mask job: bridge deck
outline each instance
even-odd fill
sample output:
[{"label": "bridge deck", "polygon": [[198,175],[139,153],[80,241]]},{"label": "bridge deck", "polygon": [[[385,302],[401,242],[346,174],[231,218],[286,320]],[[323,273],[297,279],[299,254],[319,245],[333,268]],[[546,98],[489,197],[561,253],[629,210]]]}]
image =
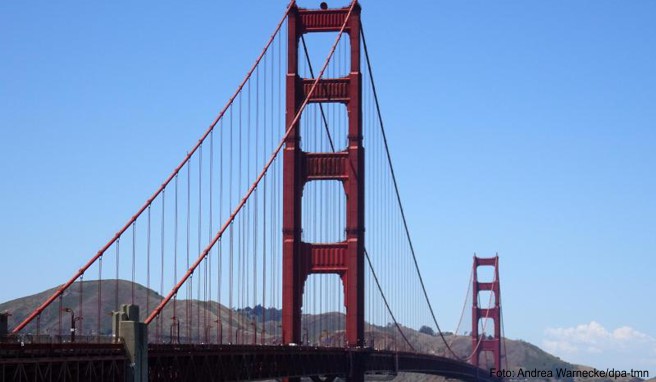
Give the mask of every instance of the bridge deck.
[{"label": "bridge deck", "polygon": [[[394,375],[399,372],[411,372],[436,375],[466,381],[498,381],[485,371],[463,362],[433,355],[403,352],[381,351],[365,348],[334,348],[299,346],[219,345],[197,345],[149,344],[149,381],[217,381],[260,380],[287,377],[334,376],[347,377],[355,364],[363,365],[368,374]],[[120,344],[94,344],[70,343],[31,344],[0,344],[0,381],[124,381],[128,364],[124,346]]]},{"label": "bridge deck", "polygon": [[37,344],[5,343],[0,345],[0,381],[117,381],[124,381],[128,357],[122,344],[57,343]]},{"label": "bridge deck", "polygon": [[354,363],[363,364],[367,373],[382,374],[394,374],[398,372],[413,372],[436,375],[467,381],[497,381],[489,377],[489,373],[466,363],[438,356],[423,354],[374,350],[365,348],[329,348],[298,346],[219,345],[149,345],[149,371],[151,380],[164,381],[182,380],[193,381],[217,380],[233,381],[238,380],[259,380],[286,377],[331,376],[348,376]]}]

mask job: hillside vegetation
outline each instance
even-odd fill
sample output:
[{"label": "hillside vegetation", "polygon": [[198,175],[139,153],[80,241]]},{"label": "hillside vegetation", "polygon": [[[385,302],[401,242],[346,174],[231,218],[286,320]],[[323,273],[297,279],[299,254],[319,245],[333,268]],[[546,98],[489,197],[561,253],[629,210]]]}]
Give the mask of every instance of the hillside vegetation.
[{"label": "hillside vegetation", "polygon": [[[249,307],[235,311],[214,301],[179,300],[168,304],[161,315],[149,328],[149,335],[152,341],[208,342],[237,343],[254,343],[279,344],[282,312],[276,308]],[[163,300],[162,296],[146,287],[123,280],[76,282],[67,292],[42,314],[39,323],[39,334],[57,336],[60,332],[60,316],[63,341],[67,339],[70,320],[68,313],[60,312],[60,308],[72,308],[78,317],[84,317],[77,324],[79,335],[111,335],[111,312],[117,310],[120,304],[133,302],[141,307],[140,316],[143,321],[146,317],[147,309],[151,310]],[[588,368],[569,363],[542,350],[538,347],[525,341],[505,339],[505,345],[508,368],[516,371],[520,369],[552,370],[561,369],[575,370]],[[335,312],[316,315],[303,315],[303,342],[311,345],[328,346],[344,346],[344,314]],[[394,326],[381,326],[366,324],[366,345],[378,349],[411,351]],[[0,312],[10,312],[9,327],[14,327],[57,289],[53,288],[37,294],[1,303]],[[403,327],[404,333],[416,351],[444,356],[451,356],[446,345],[439,336],[420,332],[414,329]],[[448,334],[444,337],[455,354],[464,359],[471,351],[471,337]],[[440,378],[416,374],[404,374],[401,379],[411,381],[439,380]],[[37,334],[36,319],[22,331],[27,334]],[[628,380],[619,378],[614,382],[628,382]],[[175,323],[179,323],[179,332]]]}]

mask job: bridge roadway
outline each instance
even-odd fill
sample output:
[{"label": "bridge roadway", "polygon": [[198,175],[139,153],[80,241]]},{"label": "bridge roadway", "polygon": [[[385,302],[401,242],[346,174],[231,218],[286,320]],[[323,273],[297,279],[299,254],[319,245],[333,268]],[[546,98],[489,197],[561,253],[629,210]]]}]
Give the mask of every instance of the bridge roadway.
[{"label": "bridge roadway", "polygon": [[[399,372],[409,372],[436,375],[464,381],[484,381],[495,382],[499,379],[489,377],[489,372],[465,363],[434,355],[404,352],[382,351],[365,348],[334,348],[299,346],[219,345],[149,344],[149,381],[219,381],[260,380],[287,377],[314,377],[321,376],[323,380],[348,376],[354,365],[363,365],[368,375],[394,375]],[[100,344],[65,343],[61,344],[0,344],[0,381],[125,381],[125,370],[130,364],[122,344]]]}]

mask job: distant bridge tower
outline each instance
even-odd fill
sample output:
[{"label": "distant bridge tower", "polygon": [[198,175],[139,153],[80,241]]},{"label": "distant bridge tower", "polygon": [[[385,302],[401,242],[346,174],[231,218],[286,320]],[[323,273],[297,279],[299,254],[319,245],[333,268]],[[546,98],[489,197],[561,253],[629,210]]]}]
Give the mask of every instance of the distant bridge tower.
[{"label": "distant bridge tower", "polygon": [[[300,146],[301,134],[299,121],[291,127],[291,132],[286,139],[283,158],[283,307],[282,327],[284,343],[301,343],[301,317],[304,285],[310,274],[323,273],[338,274],[342,281],[346,311],[346,340],[349,347],[363,346],[364,340],[364,156],[362,125],[362,76],[360,68],[360,6],[356,4],[349,16],[349,8],[312,10],[299,8],[293,5],[288,16],[288,67],[286,81],[286,127],[292,123],[315,80],[301,78],[298,72],[298,62],[299,40],[303,34],[319,32],[339,32],[346,20],[345,32],[350,44],[350,73],[343,78],[322,78],[308,101],[313,103],[336,102],[345,104],[348,114],[348,146],[344,151],[320,153],[304,152]],[[307,243],[302,241],[302,197],[305,183],[317,180],[340,180],[346,195],[346,241],[333,243]]]},{"label": "distant bridge tower", "polygon": [[[471,363],[478,368],[480,361],[480,354],[492,353],[494,366],[497,370],[501,368],[501,340],[502,342],[501,323],[500,283],[499,276],[499,255],[491,258],[481,258],[474,256],[472,284],[473,296],[472,323],[472,352]],[[494,279],[491,281],[479,282],[477,272],[478,268],[483,266],[490,266],[494,267]],[[494,305],[483,309],[478,306],[478,299],[480,291],[490,291],[493,296]],[[493,321],[494,331],[493,335],[489,338],[487,333],[479,333],[479,324],[481,319],[488,319]]]}]

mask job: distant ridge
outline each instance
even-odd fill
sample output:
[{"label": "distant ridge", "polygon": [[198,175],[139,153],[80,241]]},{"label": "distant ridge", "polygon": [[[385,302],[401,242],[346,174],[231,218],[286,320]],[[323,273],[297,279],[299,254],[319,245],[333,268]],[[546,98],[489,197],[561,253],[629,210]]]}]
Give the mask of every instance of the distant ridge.
[{"label": "distant ridge", "polygon": [[[232,311],[216,302],[176,300],[176,320],[182,321],[180,337],[182,343],[186,340],[185,314],[187,309],[192,310],[194,318],[191,325],[192,340],[216,342],[219,317],[224,326],[223,343],[230,341],[250,343],[254,339],[261,343],[261,318],[266,317],[264,341],[268,344],[280,343],[279,334],[282,311],[276,308],[248,307]],[[162,295],[141,285],[125,280],[94,280],[75,283],[62,297],[60,306],[72,308],[79,316],[80,296],[82,294],[82,324],[81,335],[95,335],[98,328],[98,306],[103,317],[116,309],[116,304],[132,303],[134,294],[134,303],[141,306],[141,320],[145,319],[147,305],[152,308],[162,300]],[[566,362],[525,341],[505,339],[508,365],[511,370],[525,369],[552,370],[556,376],[556,369],[583,370],[591,368]],[[343,346],[344,314],[335,312],[317,315],[309,314],[303,316],[303,342],[325,346]],[[56,287],[33,295],[15,299],[0,304],[0,312],[10,312],[9,327],[13,328],[55,291]],[[386,350],[405,350],[403,341],[396,333],[396,328],[366,324],[367,345]],[[403,327],[404,332],[417,351],[447,356],[446,347],[439,337],[425,334],[413,329]],[[56,335],[59,331],[59,302],[54,302],[53,307],[46,310],[40,320],[40,334]],[[465,358],[471,351],[471,338],[466,336],[447,334],[446,339],[459,357]],[[162,327],[158,329],[163,341],[169,338],[174,315],[173,304],[169,303],[162,313]],[[415,381],[436,380],[440,378],[415,374],[405,374],[402,379]],[[111,335],[111,320],[103,319],[100,326],[100,335]],[[585,379],[589,381],[637,382],[643,379],[618,378],[614,379]],[[63,333],[68,334],[69,317],[66,312],[63,319]],[[25,327],[24,333],[36,334],[36,322]],[[257,337],[253,336],[253,319],[258,322]],[[148,335],[154,340],[157,334],[151,328]],[[97,299],[99,287],[102,295],[100,307]],[[562,381],[577,382],[582,379],[569,378]],[[230,318],[232,316],[232,332],[228,333]],[[531,381],[546,380],[531,377]],[[648,382],[656,382],[656,378],[651,378]]]}]

